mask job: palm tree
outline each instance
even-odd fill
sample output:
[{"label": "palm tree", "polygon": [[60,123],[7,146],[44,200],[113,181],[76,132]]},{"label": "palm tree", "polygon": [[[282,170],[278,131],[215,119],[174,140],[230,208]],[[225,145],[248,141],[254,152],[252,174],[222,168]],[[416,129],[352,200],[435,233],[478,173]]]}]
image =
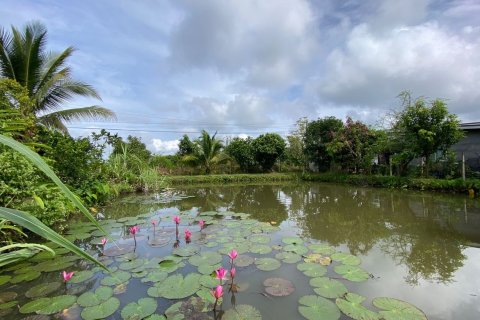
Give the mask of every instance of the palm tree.
[{"label": "palm tree", "polygon": [[202,130],[201,136],[196,142],[197,146],[194,150],[192,154],[189,154],[183,157],[183,161],[188,163],[197,165],[201,166],[205,168],[205,173],[209,174],[214,166],[218,164],[222,163],[228,160],[227,156],[221,152],[223,145],[221,141],[215,138],[216,132],[212,137],[204,130]]},{"label": "palm tree", "polygon": [[109,109],[95,105],[87,107],[61,110],[62,104],[69,101],[76,95],[85,96],[101,99],[96,90],[87,84],[76,80],[71,77],[71,68],[65,64],[74,51],[73,47],[69,47],[60,53],[50,53],[45,50],[47,30],[41,23],[35,22],[25,26],[24,30],[20,31],[12,26],[11,34],[0,28],[0,77],[14,80],[26,88],[30,97],[34,102],[33,107],[27,110],[20,110],[25,115],[34,115],[40,124],[63,131],[68,132],[63,122],[82,119],[114,118],[115,114]]}]

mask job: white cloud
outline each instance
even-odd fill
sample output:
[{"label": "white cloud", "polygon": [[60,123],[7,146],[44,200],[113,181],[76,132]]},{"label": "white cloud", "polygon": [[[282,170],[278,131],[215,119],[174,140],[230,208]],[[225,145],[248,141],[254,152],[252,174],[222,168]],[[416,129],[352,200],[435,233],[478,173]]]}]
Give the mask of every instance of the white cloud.
[{"label": "white cloud", "polygon": [[161,154],[173,154],[178,151],[178,148],[179,140],[174,140],[164,141],[161,139],[157,139],[155,138],[151,140],[155,151]]}]

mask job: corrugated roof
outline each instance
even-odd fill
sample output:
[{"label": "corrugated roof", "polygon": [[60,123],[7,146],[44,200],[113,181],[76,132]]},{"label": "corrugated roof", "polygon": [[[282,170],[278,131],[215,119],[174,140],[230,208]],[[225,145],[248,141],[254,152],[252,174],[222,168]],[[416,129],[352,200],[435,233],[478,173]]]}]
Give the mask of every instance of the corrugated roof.
[{"label": "corrugated roof", "polygon": [[468,123],[462,123],[460,124],[460,128],[464,130],[469,130],[480,129],[480,122],[472,122]]}]

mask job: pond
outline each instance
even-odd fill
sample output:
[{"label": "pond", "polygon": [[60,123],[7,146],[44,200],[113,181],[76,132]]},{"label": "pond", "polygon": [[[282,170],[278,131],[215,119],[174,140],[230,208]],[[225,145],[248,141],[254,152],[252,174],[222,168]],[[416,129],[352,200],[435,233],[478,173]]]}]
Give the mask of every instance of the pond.
[{"label": "pond", "polygon": [[[43,252],[26,262],[2,270],[0,274],[0,319],[166,319],[196,319],[479,319],[480,310],[480,202],[460,195],[439,194],[310,183],[284,183],[267,185],[177,188],[161,195],[137,195],[123,198],[100,213],[102,223],[114,240],[101,245],[102,234],[88,222],[73,222],[67,236],[89,252],[99,257],[113,272],[109,274],[49,243],[58,255],[53,259]],[[226,279],[222,280],[223,295],[213,312],[215,300],[210,291],[222,281],[215,278],[215,271],[221,267],[227,270]],[[232,261],[236,271],[233,280],[230,273],[232,259],[227,255],[236,249],[238,256]],[[61,274],[64,270],[75,274],[64,284]],[[130,228],[136,224],[140,229],[133,235]],[[174,216],[180,217],[178,228],[173,220]],[[185,229],[192,233],[186,242]],[[200,219],[206,222],[202,229],[199,224]]]}]

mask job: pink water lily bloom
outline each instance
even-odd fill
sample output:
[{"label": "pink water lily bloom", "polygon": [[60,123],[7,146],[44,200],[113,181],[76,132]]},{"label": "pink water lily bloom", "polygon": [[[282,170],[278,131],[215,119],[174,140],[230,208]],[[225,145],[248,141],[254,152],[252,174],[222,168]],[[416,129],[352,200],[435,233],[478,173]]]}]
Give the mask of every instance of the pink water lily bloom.
[{"label": "pink water lily bloom", "polygon": [[235,267],[232,267],[230,270],[230,272],[232,280],[233,280],[234,276],[235,278],[236,271]]},{"label": "pink water lily bloom", "polygon": [[221,285],[217,285],[219,286],[215,286],[217,287],[211,291],[212,295],[214,296],[216,300],[220,299],[223,295],[223,287]]},{"label": "pink water lily bloom", "polygon": [[203,229],[204,225],[205,225],[205,221],[204,220],[200,220],[199,223],[201,229]]},{"label": "pink water lily bloom", "polygon": [[152,225],[156,226],[157,225],[157,221],[155,220],[151,220]]},{"label": "pink water lily bloom", "polygon": [[228,255],[232,261],[238,256],[238,252],[236,250],[232,250]]},{"label": "pink water lily bloom", "polygon": [[173,220],[177,225],[180,224],[180,217],[179,216],[175,216],[174,215]]},{"label": "pink water lily bloom", "polygon": [[108,240],[106,240],[108,239],[104,237],[103,239],[102,237],[101,243],[104,247],[105,246]]},{"label": "pink water lily bloom", "polygon": [[136,225],[129,228],[131,234],[134,235],[139,231],[139,227]]},{"label": "pink water lily bloom", "polygon": [[227,270],[222,267],[214,272],[216,273],[216,278],[220,280],[221,281],[226,279]]},{"label": "pink water lily bloom", "polygon": [[68,273],[65,271],[63,271],[63,278],[65,282],[66,282],[70,280],[74,274],[74,272],[68,272]]},{"label": "pink water lily bloom", "polygon": [[185,238],[189,238],[188,239],[190,238],[192,234],[189,229],[185,229],[184,233],[185,231]]}]

